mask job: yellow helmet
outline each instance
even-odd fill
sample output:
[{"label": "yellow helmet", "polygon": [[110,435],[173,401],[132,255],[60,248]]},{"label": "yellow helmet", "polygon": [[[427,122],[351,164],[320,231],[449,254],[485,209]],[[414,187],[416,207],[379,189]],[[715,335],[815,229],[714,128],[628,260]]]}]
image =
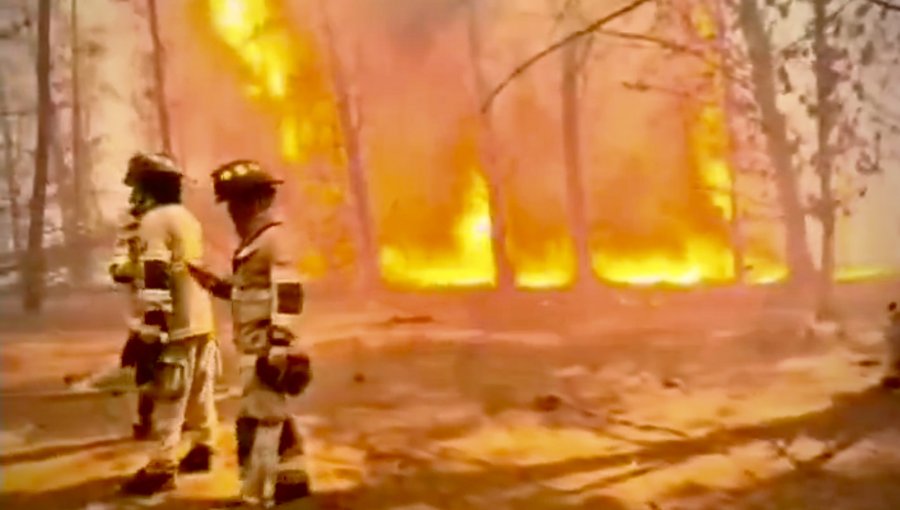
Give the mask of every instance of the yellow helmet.
[{"label": "yellow helmet", "polygon": [[216,199],[220,202],[225,201],[259,192],[274,190],[276,186],[283,182],[265,171],[257,161],[243,159],[225,163],[214,170],[211,175],[213,182]]}]

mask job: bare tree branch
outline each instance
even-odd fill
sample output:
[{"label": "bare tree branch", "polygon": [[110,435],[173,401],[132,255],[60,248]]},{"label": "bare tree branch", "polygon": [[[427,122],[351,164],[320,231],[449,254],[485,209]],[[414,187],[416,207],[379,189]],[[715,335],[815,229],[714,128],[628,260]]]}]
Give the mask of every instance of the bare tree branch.
[{"label": "bare tree branch", "polygon": [[704,57],[703,52],[699,50],[677,42],[643,34],[618,31],[614,30],[599,29],[595,31],[599,34],[628,40],[632,40],[650,43],[671,51],[687,54],[698,57]]},{"label": "bare tree branch", "polygon": [[[809,42],[813,34],[813,26],[808,26],[802,35],[798,37],[791,42],[781,48],[778,49],[774,52],[781,55],[794,49],[798,46],[803,44]],[[826,20],[826,23],[830,24],[836,20],[847,7],[851,4],[853,0],[847,0],[842,4],[829,15]],[[867,2],[872,0],[863,0]]]},{"label": "bare tree branch", "polygon": [[900,12],[900,4],[893,3],[886,0],[863,0],[870,3],[871,3],[880,7],[886,10],[895,11]]},{"label": "bare tree branch", "polygon": [[654,0],[636,0],[596,20],[583,29],[573,32],[535,54],[519,65],[501,82],[494,88],[485,100],[482,107],[482,112],[488,112],[494,100],[506,87],[511,81],[526,71],[532,66],[548,55],[570,43],[598,30],[608,23],[635,10],[639,7]]}]

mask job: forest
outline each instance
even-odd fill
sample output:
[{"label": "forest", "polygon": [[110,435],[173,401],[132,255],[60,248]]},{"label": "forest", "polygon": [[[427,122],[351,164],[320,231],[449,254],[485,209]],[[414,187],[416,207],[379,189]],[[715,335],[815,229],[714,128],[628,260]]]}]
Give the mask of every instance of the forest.
[{"label": "forest", "polygon": [[[327,372],[300,406],[321,462],[323,505],[355,508],[442,508],[441,499],[458,496],[460,508],[804,508],[891,509],[900,503],[896,456],[897,438],[897,397],[873,391],[885,369],[884,331],[900,277],[900,2],[883,0],[0,0],[0,399],[11,412],[0,420],[1,507],[53,507],[65,501],[111,505],[104,480],[115,477],[137,449],[120,438],[133,394],[113,365],[124,338],[124,299],[107,273],[117,226],[127,206],[126,163],[135,152],[166,152],[185,170],[185,205],[201,220],[208,265],[226,272],[238,240],[223,206],[215,202],[210,174],[220,163],[250,158],[284,181],[277,198],[311,301],[302,323],[313,356]],[[211,508],[207,499],[234,486],[229,470],[185,489],[159,508]],[[228,310],[217,310],[223,345],[229,345]],[[97,468],[53,478],[77,462]],[[224,387],[235,359],[227,346]]]}]

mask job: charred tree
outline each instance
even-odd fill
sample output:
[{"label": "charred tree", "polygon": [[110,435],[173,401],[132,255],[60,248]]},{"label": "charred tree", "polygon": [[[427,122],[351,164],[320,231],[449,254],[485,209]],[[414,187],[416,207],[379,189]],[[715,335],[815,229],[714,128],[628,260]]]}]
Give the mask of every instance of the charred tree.
[{"label": "charred tree", "polygon": [[734,85],[728,72],[724,69],[729,57],[728,23],[726,22],[724,9],[720,2],[716,2],[714,14],[716,19],[715,25],[715,55],[711,56],[714,72],[714,77],[721,85],[721,95],[716,98],[722,102],[724,121],[724,135],[728,139],[726,156],[728,163],[731,182],[728,190],[730,207],[730,231],[732,250],[732,263],[735,282],[740,285],[745,284],[747,275],[747,266],[745,258],[746,245],[744,234],[742,211],[740,204],[739,183],[740,173],[735,156],[736,137],[732,124],[732,118],[734,106]]},{"label": "charred tree", "polygon": [[374,290],[379,283],[378,255],[372,230],[371,206],[369,202],[369,189],[363,163],[358,115],[354,116],[355,105],[349,89],[342,61],[336,47],[333,33],[328,15],[324,13],[324,25],[331,65],[332,80],[337,102],[338,114],[344,149],[347,158],[349,185],[354,207],[358,255],[357,262],[360,283],[363,290]]},{"label": "charred tree", "polygon": [[[503,195],[501,191],[503,178],[499,169],[495,140],[493,135],[492,114],[487,110],[481,117],[483,167],[488,190],[488,198],[491,220],[492,251],[498,289],[502,291],[513,289],[515,285],[515,276],[507,248],[506,208]],[[480,104],[486,98],[489,91],[483,66],[482,51],[482,41],[476,2],[470,0],[466,2],[467,12],[467,27],[470,57],[473,69],[476,95]]]},{"label": "charred tree", "polygon": [[793,149],[789,141],[786,118],[777,105],[775,71],[771,43],[766,32],[757,0],[740,0],[738,17],[740,27],[745,37],[750,63],[753,95],[761,116],[768,155],[774,167],[776,187],[785,227],[785,244],[790,275],[790,283],[806,285],[812,278],[815,271],[807,241],[806,212],[800,200],[798,172],[793,163]]},{"label": "charred tree", "polygon": [[833,315],[833,280],[835,268],[835,250],[836,202],[833,192],[833,154],[829,141],[840,113],[835,101],[834,95],[839,77],[834,68],[834,50],[827,41],[827,33],[829,22],[826,11],[828,0],[813,0],[813,66],[815,77],[817,146],[814,161],[815,170],[819,183],[819,192],[818,203],[814,211],[822,226],[820,273],[819,278],[817,312],[820,317],[827,317]]},{"label": "charred tree", "polygon": [[147,12],[150,34],[152,42],[152,56],[153,62],[155,101],[159,125],[159,132],[164,152],[171,155],[172,151],[171,133],[166,90],[164,46],[161,39],[156,0],[147,0]]},{"label": "charred tree", "polygon": [[38,89],[38,111],[35,159],[35,171],[33,179],[33,188],[30,206],[30,221],[29,225],[27,255],[24,261],[23,288],[23,306],[27,312],[36,312],[40,310],[44,300],[45,284],[45,267],[44,234],[45,212],[48,165],[48,149],[50,122],[50,34],[51,0],[40,0],[38,6],[38,44],[36,74]]},{"label": "charred tree", "polygon": [[577,262],[576,286],[583,286],[589,283],[593,275],[589,226],[586,210],[581,148],[581,138],[579,102],[579,89],[578,91],[581,49],[583,41],[579,40],[571,43],[561,49],[562,63],[562,72],[561,87],[563,156],[566,176],[567,206]]}]

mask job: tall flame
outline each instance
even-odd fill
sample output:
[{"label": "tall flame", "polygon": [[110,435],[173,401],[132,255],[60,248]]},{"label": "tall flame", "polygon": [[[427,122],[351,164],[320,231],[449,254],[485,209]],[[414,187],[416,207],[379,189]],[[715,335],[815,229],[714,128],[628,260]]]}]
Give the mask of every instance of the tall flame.
[{"label": "tall flame", "polygon": [[[633,254],[610,246],[593,253],[593,264],[601,278],[615,283],[644,284],[694,285],[704,282],[725,282],[735,279],[735,224],[737,208],[734,202],[734,174],[729,162],[730,144],[727,122],[723,106],[725,98],[719,54],[713,49],[706,57],[706,75],[711,77],[709,96],[701,99],[687,133],[692,172],[700,192],[694,195],[707,204],[697,204],[694,208],[717,220],[709,225],[682,225],[677,246],[666,246],[663,242],[656,248]],[[770,254],[767,246],[745,246],[744,264],[753,269],[747,276],[751,282],[766,282],[781,277],[783,270]],[[703,39],[712,40],[717,36],[715,23],[703,6],[699,6],[694,12],[693,22],[697,35]]]},{"label": "tall flame", "polygon": [[340,163],[342,156],[337,138],[336,114],[331,93],[327,87],[311,36],[305,36],[285,19],[282,2],[277,0],[207,0],[212,25],[220,39],[230,48],[244,66],[248,77],[247,94],[270,106],[279,118],[280,139],[282,156],[288,163],[307,163],[316,155],[325,155]]},{"label": "tall flame", "polygon": [[419,250],[389,245],[382,247],[380,255],[383,275],[388,282],[427,286],[470,286],[491,285],[495,283],[496,277],[493,259],[491,213],[489,205],[487,183],[478,168],[470,168],[467,175],[468,184],[459,214],[451,228],[452,240],[452,249],[437,253],[430,251],[426,246]]},{"label": "tall flame", "polygon": [[[309,163],[315,156],[326,156],[334,166],[344,165],[334,100],[319,59],[314,38],[286,21],[283,0],[206,0],[212,28],[245,69],[247,95],[262,104],[276,118],[282,157],[287,163]],[[725,112],[720,56],[713,50],[707,56],[707,73],[713,78],[709,95],[699,101],[687,131],[691,167],[686,176],[698,189],[694,196],[705,202],[696,209],[708,217],[702,222],[678,221],[677,243],[658,242],[656,246],[631,251],[618,246],[594,247],[591,261],[597,277],[612,283],[694,285],[704,282],[723,282],[735,279],[734,228],[741,217],[734,173],[729,161],[730,143]],[[385,281],[417,286],[495,286],[498,274],[494,262],[493,217],[510,211],[492,211],[488,184],[476,154],[468,154],[452,163],[466,181],[454,216],[447,225],[435,225],[435,229],[449,228],[449,244],[437,246],[386,243],[379,248],[380,267]],[[517,243],[515,239],[503,239],[518,286],[533,288],[559,287],[571,283],[574,273],[574,252],[570,239],[560,238],[538,243]],[[745,265],[752,268],[747,276],[750,282],[770,282],[782,278],[786,271],[767,244],[743,244]],[[711,41],[717,37],[717,25],[702,7],[694,12],[694,28],[699,36]],[[841,272],[840,277],[859,277],[872,271],[857,270]]]}]

